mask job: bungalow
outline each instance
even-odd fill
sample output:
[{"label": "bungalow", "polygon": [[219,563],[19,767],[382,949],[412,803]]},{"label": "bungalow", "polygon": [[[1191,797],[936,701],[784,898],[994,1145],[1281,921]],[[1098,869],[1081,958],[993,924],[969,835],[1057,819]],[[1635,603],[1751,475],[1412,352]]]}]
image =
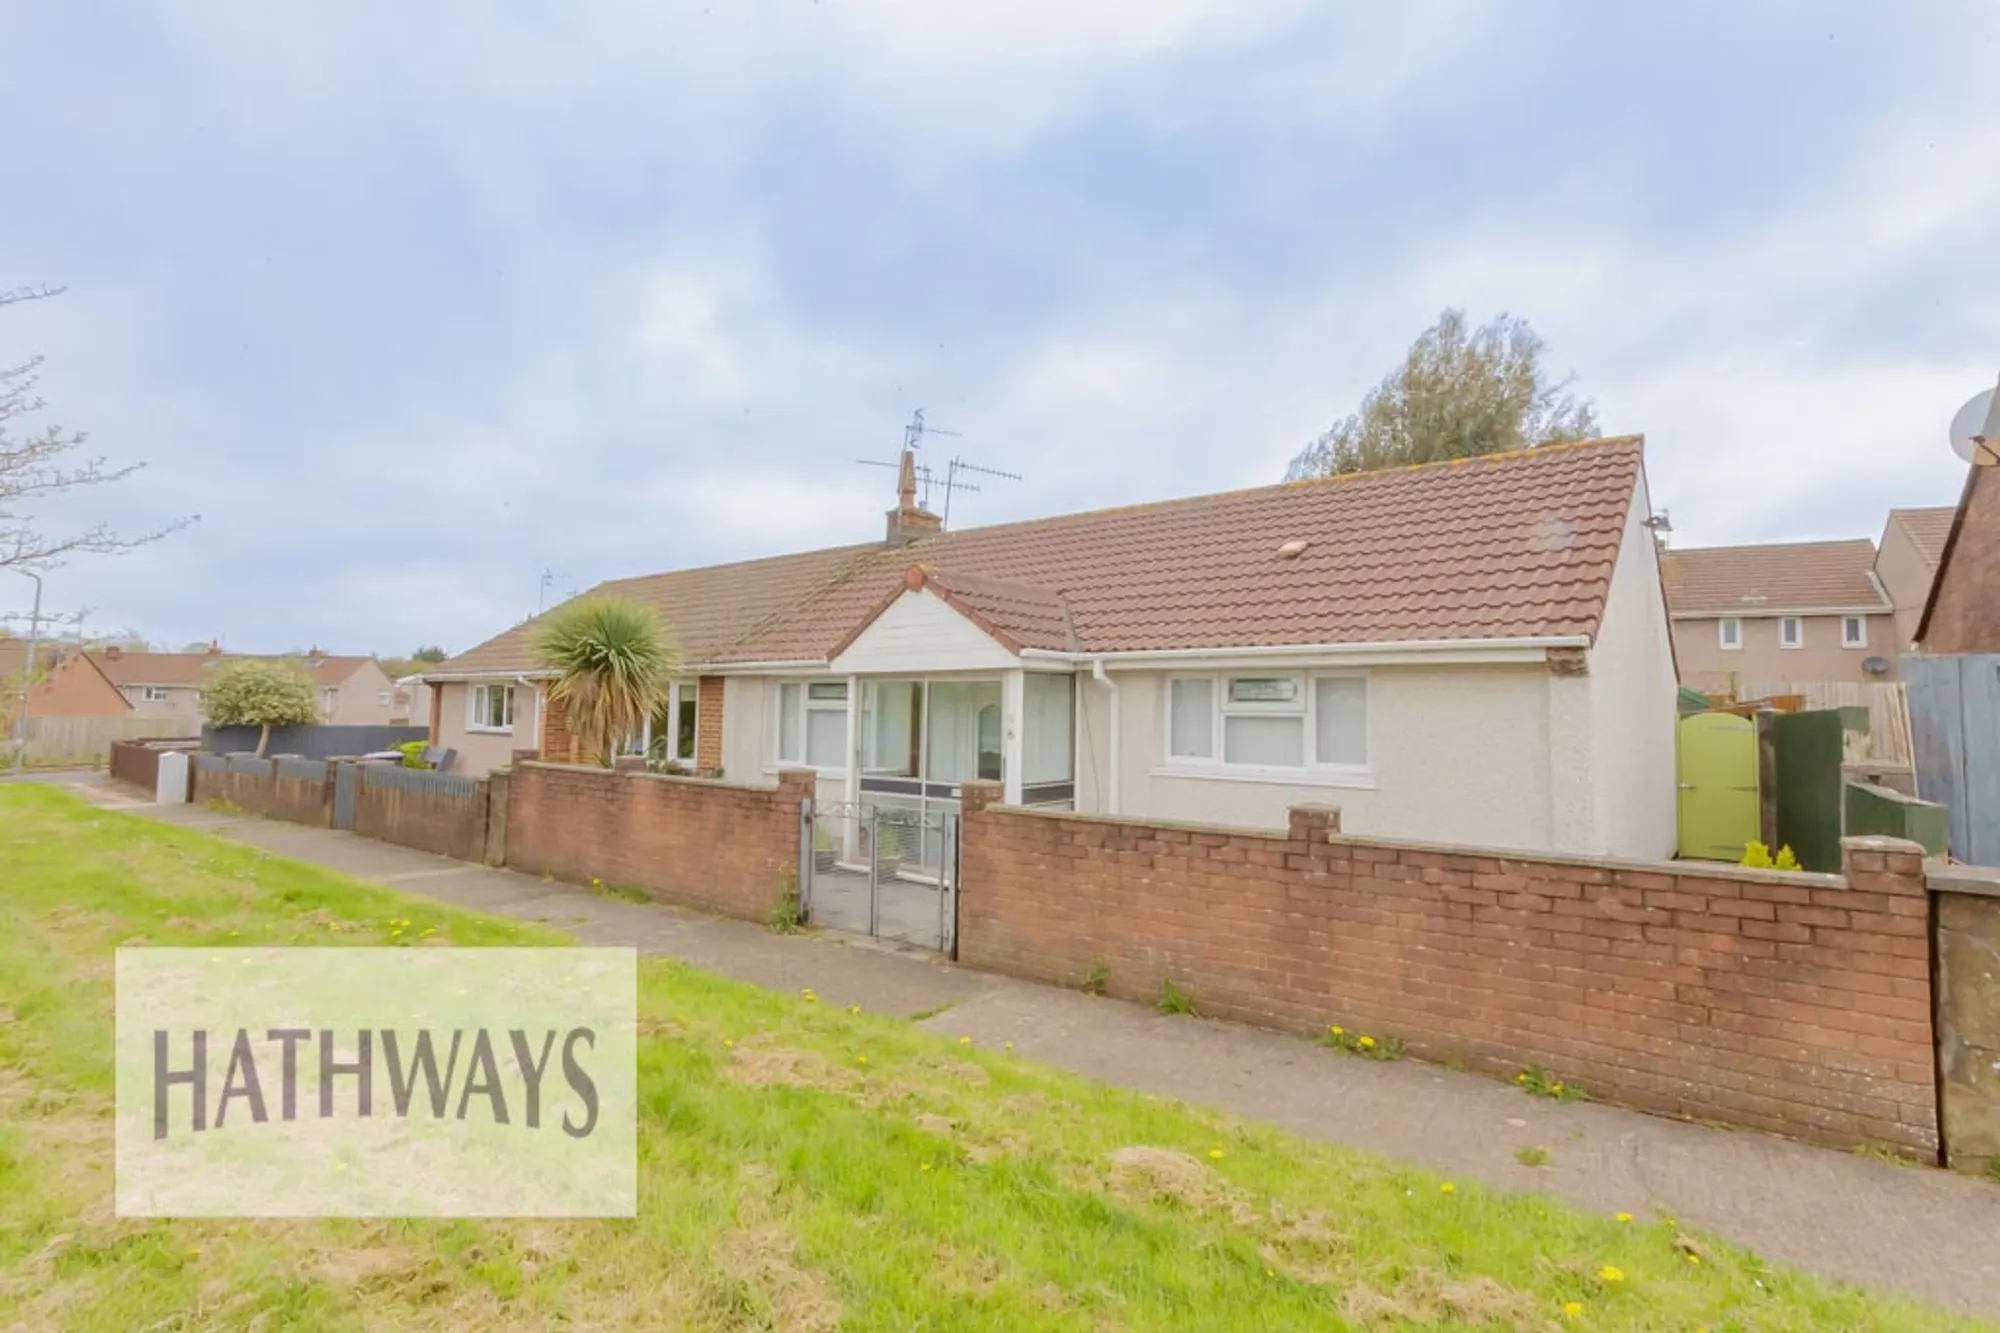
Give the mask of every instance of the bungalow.
[{"label": "bungalow", "polygon": [[[753,782],[790,766],[817,770],[820,799],[952,811],[965,779],[998,780],[1013,803],[1257,827],[1282,827],[1293,804],[1339,805],[1346,829],[1385,837],[1652,858],[1673,852],[1675,671],[1639,438],[1628,437],[953,532],[917,505],[908,453],[884,541],[606,583],[595,589],[652,607],[678,638],[686,670],[644,740],[656,756]],[[457,749],[470,772],[496,767],[518,749],[571,758],[570,738],[533,649],[531,620],[433,669],[433,742]]]}]

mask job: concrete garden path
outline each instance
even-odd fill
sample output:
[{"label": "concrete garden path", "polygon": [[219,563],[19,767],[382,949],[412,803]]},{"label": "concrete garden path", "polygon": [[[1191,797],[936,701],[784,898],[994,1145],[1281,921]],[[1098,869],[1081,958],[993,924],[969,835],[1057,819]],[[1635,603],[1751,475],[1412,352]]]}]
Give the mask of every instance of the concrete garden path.
[{"label": "concrete garden path", "polygon": [[[1836,1280],[1907,1293],[1953,1310],[2000,1317],[2000,1185],[1803,1145],[1765,1135],[1685,1124],[1605,1106],[1537,1100],[1504,1083],[1416,1063],[1362,1061],[1283,1035],[1216,1021],[1163,1016],[1137,1006],[971,972],[831,935],[777,936],[757,926],[609,898],[584,889],[449,860],[341,833],[214,813],[200,807],[156,807],[92,774],[48,777],[102,805],[199,829],[457,906],[551,924],[587,943],[626,945],[780,991],[812,987],[827,1003],[916,1018],[928,1030],[993,1046],[1012,1041],[1018,1055],[1120,1086],[1187,1101],[1518,1192],[1544,1192],[1601,1213],[1663,1211],[1765,1255]],[[1520,1147],[1546,1148],[1548,1165],[1532,1169],[1515,1160]]]}]

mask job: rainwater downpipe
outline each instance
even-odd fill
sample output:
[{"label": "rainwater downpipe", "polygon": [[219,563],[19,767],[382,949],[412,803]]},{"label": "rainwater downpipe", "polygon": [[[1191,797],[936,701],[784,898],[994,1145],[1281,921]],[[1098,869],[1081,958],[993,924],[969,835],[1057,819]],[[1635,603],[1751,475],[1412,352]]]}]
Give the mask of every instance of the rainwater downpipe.
[{"label": "rainwater downpipe", "polygon": [[532,691],[535,699],[535,718],[533,732],[533,748],[539,756],[542,748],[544,700],[543,691],[540,685],[523,675],[517,675],[516,682]]},{"label": "rainwater downpipe", "polygon": [[1109,759],[1107,814],[1115,816],[1122,813],[1120,795],[1120,775],[1122,767],[1122,743],[1120,686],[1110,678],[1101,657],[1092,660],[1092,678],[1106,688],[1110,703],[1110,717],[1108,743]]}]

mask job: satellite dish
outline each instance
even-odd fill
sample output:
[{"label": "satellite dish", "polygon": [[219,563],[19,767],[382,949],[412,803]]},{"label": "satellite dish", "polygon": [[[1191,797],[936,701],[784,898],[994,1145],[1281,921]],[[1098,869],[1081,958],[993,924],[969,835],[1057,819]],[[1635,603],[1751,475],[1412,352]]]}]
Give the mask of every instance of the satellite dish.
[{"label": "satellite dish", "polygon": [[1995,389],[1988,389],[1966,402],[1953,418],[1950,429],[1952,448],[1959,456],[1975,466],[1992,466],[2000,463],[2000,402]]}]

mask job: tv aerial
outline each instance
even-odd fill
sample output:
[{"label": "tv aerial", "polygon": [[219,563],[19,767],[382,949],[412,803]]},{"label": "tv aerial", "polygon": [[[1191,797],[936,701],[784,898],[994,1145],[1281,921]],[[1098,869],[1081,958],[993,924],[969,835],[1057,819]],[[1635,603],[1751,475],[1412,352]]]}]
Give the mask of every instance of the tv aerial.
[{"label": "tv aerial", "polygon": [[2000,463],[2000,394],[1993,388],[1975,395],[1962,406],[1952,420],[1950,431],[1952,449],[1962,458],[1974,466],[1993,466]]},{"label": "tv aerial", "polygon": [[[961,433],[927,425],[922,408],[914,410],[911,421],[906,425],[903,453],[912,456],[914,478],[922,489],[922,504],[928,510],[933,484],[939,485],[943,493],[942,509],[939,515],[941,522],[949,520],[953,493],[959,491],[980,492],[981,486],[965,478],[973,475],[1018,481],[1023,479],[1019,474],[981,466],[955,456],[945,464],[942,477],[927,463],[915,462],[915,454],[928,434],[962,439]],[[856,459],[862,465],[901,469],[901,456],[895,461]]]}]

